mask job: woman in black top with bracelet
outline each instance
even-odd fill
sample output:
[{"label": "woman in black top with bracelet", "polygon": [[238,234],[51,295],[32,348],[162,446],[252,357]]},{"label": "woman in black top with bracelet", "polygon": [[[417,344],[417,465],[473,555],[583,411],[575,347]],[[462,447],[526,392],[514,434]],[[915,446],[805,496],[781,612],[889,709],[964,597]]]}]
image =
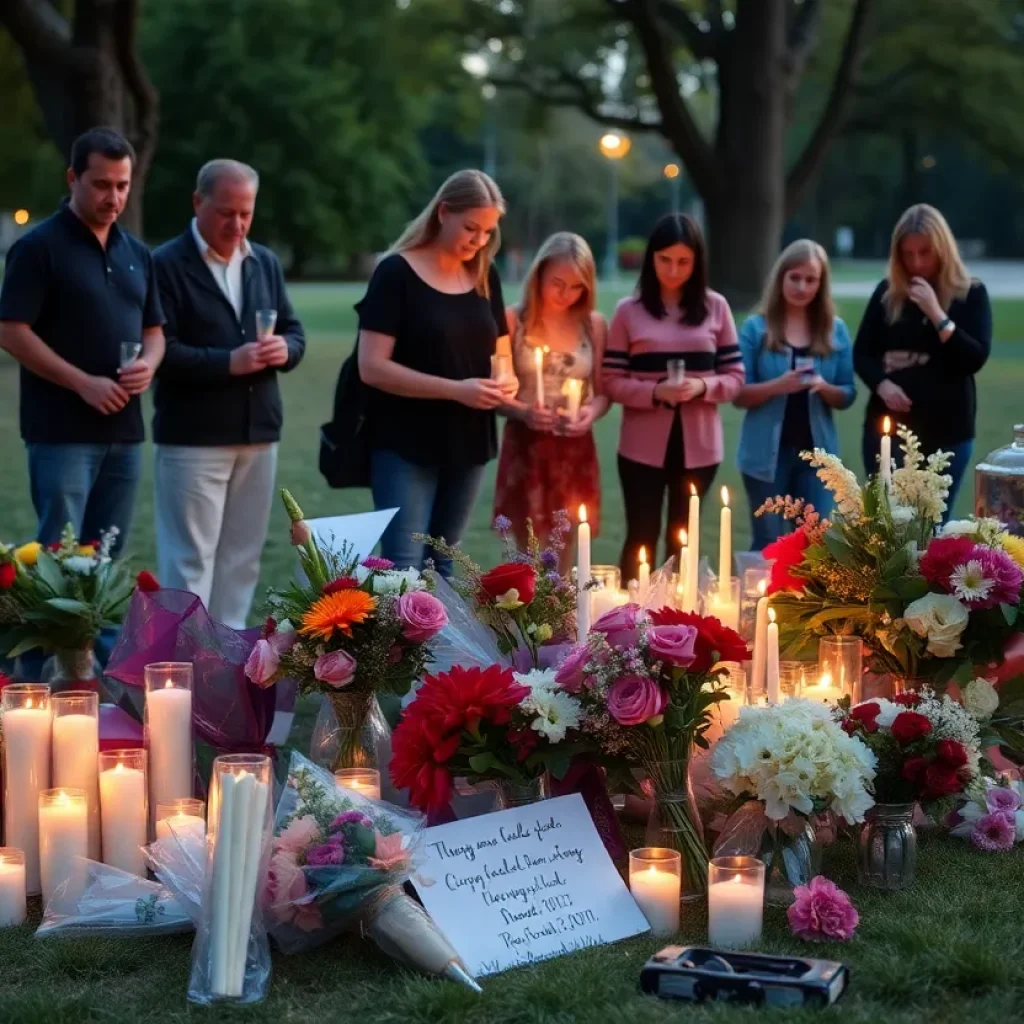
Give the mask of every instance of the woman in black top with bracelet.
[{"label": "woman in black top with bracelet", "polygon": [[940,449],[953,453],[949,472],[953,479],[947,506],[947,519],[971,457],[975,432],[976,390],[974,377],[986,362],[991,349],[992,317],[987,291],[981,282],[971,279],[961,259],[954,236],[940,211],[921,203],[906,210],[893,231],[888,276],[874,291],[865,311],[854,345],[854,368],[871,391],[863,432],[863,454],[867,473],[877,473],[883,417],[907,425],[919,438],[925,455]]},{"label": "woman in black top with bracelet", "polygon": [[[497,184],[481,171],[465,170],[450,176],[427,207],[409,226],[376,268],[364,297],[356,307],[359,317],[359,370],[362,381],[371,388],[367,419],[374,507],[399,509],[382,538],[382,555],[401,568],[422,566],[426,552],[414,533],[428,533],[456,543],[461,539],[477,496],[485,464],[498,453],[494,410],[508,399],[507,387],[490,380],[491,360],[498,344],[509,345],[500,282],[492,261],[499,244],[498,223],[505,206]],[[450,575],[450,561],[437,557],[438,571]]]}]

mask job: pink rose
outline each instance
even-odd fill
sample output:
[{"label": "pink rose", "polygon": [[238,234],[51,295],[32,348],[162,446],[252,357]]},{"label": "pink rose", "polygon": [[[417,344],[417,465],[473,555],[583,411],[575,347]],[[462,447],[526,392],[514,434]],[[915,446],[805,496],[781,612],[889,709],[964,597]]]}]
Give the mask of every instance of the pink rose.
[{"label": "pink rose", "polygon": [[565,691],[572,694],[579,693],[583,685],[585,677],[585,667],[592,658],[587,644],[577,644],[571,648],[567,656],[558,669],[555,676],[556,683]]},{"label": "pink rose", "polygon": [[608,611],[597,620],[592,627],[593,631],[604,633],[610,645],[616,648],[626,648],[636,645],[639,635],[637,626],[642,610],[640,606],[633,604],[628,604]]},{"label": "pink rose", "polygon": [[829,880],[821,876],[814,876],[807,885],[795,887],[795,902],[787,909],[787,917],[793,933],[799,938],[812,941],[849,940],[859,922],[859,916],[848,895]]},{"label": "pink rose", "polygon": [[607,702],[608,711],[619,724],[626,726],[634,726],[639,725],[661,714],[668,702],[667,696],[653,680],[640,676],[626,676],[614,683],[608,691]]},{"label": "pink rose", "polygon": [[352,682],[356,671],[357,663],[348,653],[342,650],[336,650],[319,656],[314,665],[314,675],[316,679],[334,688],[342,688]]},{"label": "pink rose", "polygon": [[280,656],[278,652],[269,640],[261,638],[255,644],[246,662],[245,669],[246,676],[255,684],[261,687],[266,687],[271,683],[280,663]]},{"label": "pink rose", "polygon": [[296,855],[307,848],[320,833],[320,829],[315,818],[310,815],[294,818],[274,840],[274,851],[288,852]]},{"label": "pink rose", "polygon": [[400,595],[396,603],[396,613],[403,626],[403,636],[411,642],[420,643],[430,640],[447,625],[448,619],[444,606],[435,596],[423,591],[411,591]]},{"label": "pink rose", "polygon": [[692,664],[695,658],[695,643],[698,633],[695,627],[687,625],[664,625],[652,627],[648,633],[648,646],[651,653],[660,660],[670,665],[685,668]]}]

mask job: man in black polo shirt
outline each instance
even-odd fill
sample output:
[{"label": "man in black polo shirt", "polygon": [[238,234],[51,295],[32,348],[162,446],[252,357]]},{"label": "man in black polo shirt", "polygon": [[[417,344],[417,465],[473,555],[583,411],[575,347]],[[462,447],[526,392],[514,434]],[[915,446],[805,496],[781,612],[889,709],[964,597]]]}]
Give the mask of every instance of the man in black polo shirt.
[{"label": "man in black polo shirt", "polygon": [[270,249],[247,241],[256,201],[258,175],[253,168],[233,160],[212,160],[199,171],[193,202],[195,217],[181,235],[154,251],[156,274],[166,318],[167,354],[156,382],[154,430],[158,574],[163,585],[188,590],[202,598],[213,618],[235,628],[244,628],[257,583],[274,491],[277,456],[283,413],[277,374],[296,368],[305,351],[304,333],[288,299],[281,265]]},{"label": "man in black polo shirt", "polygon": [[[96,127],[74,141],[67,177],[71,195],[55,213],[17,241],[8,253],[0,300],[0,345],[20,363],[20,427],[28,453],[31,494],[39,522],[36,539],[45,544],[55,542],[68,522],[84,540],[92,540],[113,526],[120,530],[115,551],[123,544],[130,525],[141,466],[144,435],[140,395],[147,390],[164,353],[163,320],[150,254],[144,244],[116,226],[129,194],[135,157],[132,146],[113,129]],[[122,359],[122,345],[141,346],[133,359]]]}]

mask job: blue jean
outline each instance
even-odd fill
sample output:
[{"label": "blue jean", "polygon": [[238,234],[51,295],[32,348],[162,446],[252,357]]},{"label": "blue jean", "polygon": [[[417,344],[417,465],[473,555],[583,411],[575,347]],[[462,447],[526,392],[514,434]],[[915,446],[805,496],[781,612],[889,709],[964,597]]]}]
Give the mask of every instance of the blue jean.
[{"label": "blue jean", "polygon": [[778,495],[802,498],[823,516],[828,516],[832,508],[832,496],[817,477],[816,470],[800,458],[798,449],[782,445],[779,452],[774,481],[766,482],[743,474],[743,480],[749,501],[752,519],[752,550],[759,551],[793,527],[779,515],[768,513],[758,516],[752,515],[765,501]]},{"label": "blue jean", "polygon": [[[973,451],[973,438],[951,445],[942,445],[942,450],[952,452],[952,462],[946,471],[952,478],[952,482],[947,500],[947,509],[942,522],[948,522],[951,517],[963,479],[969,467]],[[877,434],[865,432],[862,445],[862,454],[867,474],[878,473],[879,439]],[[894,460],[897,466],[901,466],[903,456],[895,439],[892,446]],[[927,456],[930,452],[926,449],[923,453]]]},{"label": "blue jean", "polygon": [[[453,545],[461,540],[480,489],[485,466],[453,468],[420,465],[407,461],[393,451],[378,449],[371,453],[371,487],[375,509],[399,508],[381,540],[381,554],[400,568],[422,568],[427,556],[426,545],[413,539],[413,534],[420,533],[442,538]],[[452,560],[432,552],[435,566],[440,574],[448,578],[452,572]]]},{"label": "blue jean", "polygon": [[120,531],[112,550],[116,554],[123,548],[132,522],[134,503],[142,467],[142,444],[34,443],[27,445],[31,496],[38,519],[37,540],[46,545],[59,540],[62,531],[69,522],[83,541],[97,540],[105,530],[115,525]]}]

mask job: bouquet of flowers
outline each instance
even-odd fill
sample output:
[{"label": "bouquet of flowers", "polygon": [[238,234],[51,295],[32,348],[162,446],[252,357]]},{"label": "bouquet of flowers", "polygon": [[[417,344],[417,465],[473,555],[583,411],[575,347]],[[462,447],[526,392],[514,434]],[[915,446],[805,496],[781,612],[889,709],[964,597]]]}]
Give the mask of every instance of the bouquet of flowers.
[{"label": "bouquet of flowers", "polygon": [[559,572],[560,556],[571,528],[567,511],[554,512],[547,546],[543,548],[528,521],[528,543],[526,551],[519,551],[511,532],[511,521],[500,515],[493,526],[502,538],[504,561],[486,572],[459,547],[450,545],[445,540],[421,535],[416,536],[453,561],[457,574],[451,581],[453,589],[474,608],[476,614],[495,634],[501,654],[508,656],[522,651],[525,659],[516,659],[521,667],[540,667],[540,646],[553,640],[557,642],[576,635],[576,587],[574,574]]},{"label": "bouquet of flowers", "polygon": [[688,785],[691,746],[708,747],[704,734],[710,726],[715,704],[729,698],[716,665],[724,661],[745,660],[748,651],[742,638],[715,618],[663,608],[649,613],[635,605],[626,605],[610,611],[597,620],[585,643],[574,646],[555,676],[563,691],[576,697],[583,710],[580,732],[598,751],[620,787],[634,788],[633,774],[636,770],[646,778],[654,806],[649,844],[678,849],[683,856],[685,884],[696,894],[706,889],[708,859],[699,818]]},{"label": "bouquet of flowers", "polygon": [[378,691],[404,695],[430,662],[430,641],[448,621],[444,606],[429,592],[431,582],[415,570],[397,570],[385,559],[370,557],[358,562],[347,547],[338,552],[324,549],[315,539],[294,498],[285,490],[281,494],[291,522],[291,541],[298,551],[304,581],[271,593],[267,602],[270,615],[246,665],[246,676],[257,685],[267,687],[284,678],[297,680],[301,692],[322,692],[328,695],[341,729],[342,742],[334,767],[372,765],[372,753],[365,749],[359,732],[376,705]]},{"label": "bouquet of flowers", "polygon": [[[111,551],[119,530],[112,526],[97,542],[85,543],[76,537],[72,526],[67,524],[59,541],[46,549],[36,541],[16,548],[0,544],[0,655],[13,658],[36,647],[49,652],[89,652],[103,628],[121,624],[136,582],[123,563],[112,560]],[[152,579],[147,572],[139,575]]]},{"label": "bouquet of flowers", "polygon": [[561,779],[567,774],[572,757],[581,749],[576,740],[581,720],[580,701],[558,687],[553,671],[534,670],[522,675],[496,665],[485,668],[452,668],[450,672],[427,677],[406,710],[393,736],[392,780],[399,789],[408,789],[411,803],[435,816],[447,814],[455,778],[466,778],[471,782],[496,782],[502,807],[523,801],[524,790],[539,797],[545,774]]},{"label": "bouquet of flowers", "polygon": [[997,782],[988,778],[982,778],[969,787],[967,802],[948,815],[945,821],[952,835],[967,838],[979,849],[989,852],[1007,852],[1016,844],[1024,841],[1024,782],[1018,780]]},{"label": "bouquet of flowers", "polygon": [[716,855],[754,854],[764,858],[770,875],[766,881],[770,902],[789,903],[794,885],[805,885],[819,872],[816,817],[830,811],[852,822],[860,822],[874,802],[870,789],[876,773],[876,756],[863,741],[841,728],[828,704],[804,699],[794,699],[766,707],[743,707],[737,720],[718,743],[711,757],[711,770],[725,789],[744,801],[727,822],[715,848]]},{"label": "bouquet of flowers", "polygon": [[870,670],[944,687],[951,679],[964,684],[973,676],[974,666],[1001,660],[1005,643],[1024,626],[1021,610],[1024,581],[1024,547],[995,520],[967,520],[948,524],[937,537],[932,536],[945,511],[950,478],[944,472],[951,457],[941,451],[924,460],[916,436],[900,427],[904,464],[891,472],[891,488],[887,490],[879,475],[862,487],[837,457],[819,451],[801,453],[835,497],[836,509],[832,521],[821,519],[813,508],[787,498],[771,499],[757,513],[776,512],[796,522],[797,529],[764,549],[765,557],[773,559],[770,588],[784,646],[793,657],[815,646],[824,633],[858,634],[870,654]]}]

